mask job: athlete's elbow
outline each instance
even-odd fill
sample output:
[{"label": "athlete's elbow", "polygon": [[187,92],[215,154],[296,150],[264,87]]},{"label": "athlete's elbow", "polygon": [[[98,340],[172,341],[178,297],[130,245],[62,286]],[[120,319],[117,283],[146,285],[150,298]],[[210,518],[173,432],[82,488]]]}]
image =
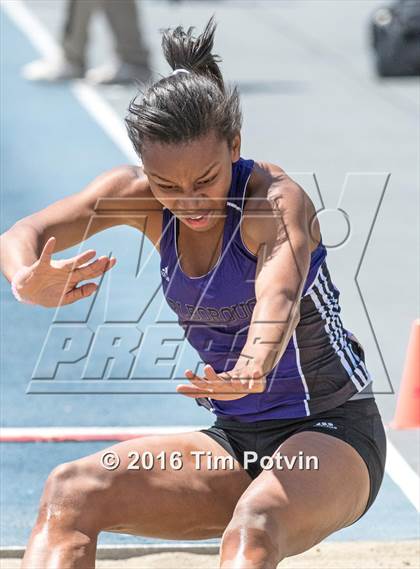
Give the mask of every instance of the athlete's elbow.
[{"label": "athlete's elbow", "polygon": [[282,313],[285,317],[283,321],[288,323],[288,328],[292,330],[297,326],[300,320],[301,315],[300,306],[300,301],[290,292],[282,298],[284,298],[283,305]]},{"label": "athlete's elbow", "polygon": [[297,326],[299,323],[301,316],[300,308],[300,304],[298,303],[292,308],[291,315],[291,319],[292,329],[294,330]]},{"label": "athlete's elbow", "polygon": [[270,312],[291,312],[299,314],[300,307],[299,296],[296,290],[292,287],[286,286],[282,286],[274,291],[269,288],[257,295],[257,301],[260,306],[265,305],[270,309]]},{"label": "athlete's elbow", "polygon": [[29,216],[17,221],[7,230],[0,236],[1,238],[2,250],[6,249],[10,245],[20,242],[27,244],[32,243],[38,240],[39,236],[39,232],[30,221]]}]

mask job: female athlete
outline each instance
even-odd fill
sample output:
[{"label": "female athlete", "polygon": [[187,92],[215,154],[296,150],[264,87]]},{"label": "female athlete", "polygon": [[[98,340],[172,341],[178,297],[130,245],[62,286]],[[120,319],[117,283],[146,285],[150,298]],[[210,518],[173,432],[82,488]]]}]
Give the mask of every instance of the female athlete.
[{"label": "female athlete", "polygon": [[[304,190],[277,165],[241,158],[241,116],[238,92],[225,86],[213,48],[215,25],[211,19],[200,37],[179,27],[163,33],[163,52],[174,72],[156,82],[130,105],[127,123],[130,138],[143,166],[122,166],[100,175],[87,188],[17,222],[3,236],[2,269],[19,301],[50,307],[71,303],[95,293],[98,285],[90,281],[113,267],[116,261],[90,250],[69,259],[53,260],[52,253],[66,249],[111,226],[125,223],[143,232],[160,252],[163,293],[204,365],[203,372],[185,370],[186,383],[176,387],[179,394],[192,398],[216,415],[214,426],[183,434],[152,436],[121,442],[108,448],[122,458],[119,468],[109,471],[100,464],[103,451],[56,466],[46,481],[37,518],[23,560],[22,568],[94,568],[97,537],[103,531],[178,540],[221,537],[220,568],[272,569],[284,558],[303,552],[332,533],[357,521],[373,503],[383,479],[386,446],[383,426],[373,394],[362,347],[341,322],[338,291],[331,279],[314,206]],[[129,469],[129,451],[180,454],[183,468],[162,467],[157,461],[151,470]],[[97,215],[98,211],[117,208],[123,204],[124,216]],[[198,463],[197,456],[211,457]]]}]

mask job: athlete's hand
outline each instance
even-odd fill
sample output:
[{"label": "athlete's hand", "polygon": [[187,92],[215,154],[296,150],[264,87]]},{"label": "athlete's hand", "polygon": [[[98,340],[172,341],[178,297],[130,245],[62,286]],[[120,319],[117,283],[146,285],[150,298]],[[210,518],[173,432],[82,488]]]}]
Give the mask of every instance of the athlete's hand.
[{"label": "athlete's hand", "polygon": [[116,262],[116,258],[100,257],[90,263],[97,253],[92,249],[68,259],[58,260],[51,259],[55,247],[56,239],[52,236],[45,244],[39,259],[30,266],[19,269],[12,281],[14,288],[23,301],[47,307],[55,307],[72,303],[93,294],[98,289],[98,284],[91,282],[81,285],[81,282],[99,277],[114,266]]},{"label": "athlete's hand", "polygon": [[177,392],[192,398],[209,397],[216,400],[234,400],[242,398],[251,393],[261,393],[265,390],[266,384],[266,378],[259,369],[254,368],[250,369],[250,366],[244,366],[240,368],[235,368],[229,372],[216,373],[212,365],[208,364],[204,366],[204,377],[199,376],[188,369],[185,371],[185,375],[192,385],[182,384],[177,386]]}]

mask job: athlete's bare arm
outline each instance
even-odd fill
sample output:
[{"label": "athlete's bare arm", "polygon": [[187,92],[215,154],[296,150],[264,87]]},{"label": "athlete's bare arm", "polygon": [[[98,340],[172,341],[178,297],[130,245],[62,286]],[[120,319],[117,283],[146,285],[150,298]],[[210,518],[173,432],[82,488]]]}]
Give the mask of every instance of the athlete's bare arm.
[{"label": "athlete's bare arm", "polygon": [[19,293],[24,300],[45,306],[55,306],[72,302],[93,293],[96,289],[96,285],[91,283],[76,287],[81,281],[97,277],[114,265],[116,260],[111,261],[106,257],[101,257],[92,262],[97,252],[90,250],[70,259],[53,261],[51,257],[52,253],[66,249],[85,240],[94,234],[116,225],[129,225],[145,232],[148,238],[157,246],[161,230],[161,205],[155,199],[150,191],[147,179],[141,168],[132,166],[123,166],[113,169],[99,176],[80,192],[58,201],[43,209],[20,220],[1,236],[1,271],[10,282],[18,274],[15,284]]},{"label": "athlete's bare arm", "polygon": [[300,319],[300,299],[310,265],[310,256],[320,240],[319,225],[315,217],[315,210],[311,201],[303,189],[295,182],[278,166],[267,163],[256,164],[251,200],[246,203],[243,225],[244,238],[248,240],[249,245],[258,257],[255,286],[257,300],[248,334],[247,341],[242,351],[241,358],[249,358],[262,375],[269,373],[279,361]]}]

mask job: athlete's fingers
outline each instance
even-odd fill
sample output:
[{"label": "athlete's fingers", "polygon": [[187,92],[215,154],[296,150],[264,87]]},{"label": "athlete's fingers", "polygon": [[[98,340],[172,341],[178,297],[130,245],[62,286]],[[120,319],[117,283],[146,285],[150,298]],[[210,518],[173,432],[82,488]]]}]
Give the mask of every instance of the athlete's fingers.
[{"label": "athlete's fingers", "polygon": [[253,375],[250,381],[249,387],[251,392],[254,393],[260,393],[264,391],[266,386],[266,377],[262,375],[259,371],[254,371]]},{"label": "athlete's fingers", "polygon": [[226,383],[228,383],[232,391],[237,392],[244,392],[248,386],[248,382],[242,383],[241,378],[242,371],[235,371],[233,370],[229,372],[225,372],[226,378]]},{"label": "athlete's fingers", "polygon": [[87,297],[92,295],[98,289],[98,285],[95,283],[87,283],[87,284],[74,288],[64,295],[61,304],[64,305],[70,304]]},{"label": "athlete's fingers", "polygon": [[[232,374],[228,372],[217,374],[214,369],[209,363],[204,368],[206,378],[201,378],[195,374],[190,370],[186,370],[185,375],[199,390],[201,394],[203,389],[211,389],[211,392],[215,394],[227,394],[231,393],[244,392],[244,387],[237,381],[232,383]],[[194,393],[193,389],[188,392]],[[249,392],[247,388],[245,392]]]},{"label": "athlete's fingers", "polygon": [[222,374],[217,374],[211,364],[206,364],[204,367],[204,372],[206,377],[210,382],[225,383],[227,381],[223,378]]},{"label": "athlete's fingers", "polygon": [[189,385],[181,384],[176,387],[176,391],[181,394],[194,398],[201,397],[213,394],[214,390],[210,388],[206,387],[200,387],[196,385]]},{"label": "athlete's fingers", "polygon": [[[90,268],[99,266],[104,264],[109,257],[103,256],[98,258],[91,261],[94,256],[93,254],[90,258],[81,259],[81,262],[77,263],[71,260],[66,263],[66,267],[75,274],[80,274],[84,270]],[[87,275],[88,271],[86,270],[85,274]]]},{"label": "athlete's fingers", "polygon": [[56,238],[54,237],[50,237],[45,244],[41,253],[39,260],[40,263],[45,264],[49,264],[51,260],[51,257],[54,251],[56,243]]},{"label": "athlete's fingers", "polygon": [[241,388],[248,387],[250,380],[251,379],[245,375],[244,372],[237,372],[233,374],[232,375],[232,383],[237,386]]},{"label": "athlete's fingers", "polygon": [[109,259],[108,256],[104,255],[102,255],[90,263],[88,262],[82,263],[84,264],[79,264],[77,268],[75,266],[75,270],[78,269],[76,270],[82,269],[86,267],[91,266],[95,263],[102,262],[106,259]]},{"label": "athlete's fingers", "polygon": [[[107,259],[111,264],[112,261],[112,267],[116,262],[116,258],[114,257],[109,258],[108,256],[101,256],[96,259],[91,263],[89,263],[87,262],[81,265],[79,265],[78,270],[81,269],[82,269],[88,266],[92,266],[94,262],[95,263],[96,263],[100,261],[103,262],[103,260]],[[108,264],[107,269],[108,271],[108,268],[109,264]]]},{"label": "athlete's fingers", "polygon": [[210,382],[214,387],[215,392],[224,393],[231,393],[236,392],[241,390],[241,387],[238,381],[232,381],[234,377],[231,372],[222,372],[217,374],[214,369],[209,363],[204,368],[205,373],[208,378]]},{"label": "athlete's fingers", "polygon": [[107,257],[100,257],[100,258],[91,263],[79,268],[74,271],[74,275],[78,281],[95,278],[101,276],[105,272],[114,266],[116,262],[115,258],[110,259]]},{"label": "athlete's fingers", "polygon": [[108,263],[106,264],[104,272],[106,272],[112,268],[113,267],[114,267],[117,261],[118,260],[114,257],[110,257],[112,258],[107,257],[108,261]]},{"label": "athlete's fingers", "polygon": [[251,374],[247,369],[241,368],[241,369],[223,373],[229,378],[229,384],[231,387],[232,392],[245,393],[258,393],[264,391],[265,385],[265,378],[260,371],[255,371]]},{"label": "athlete's fingers", "polygon": [[214,369],[209,363],[204,367],[204,371],[215,393],[232,393],[238,391],[238,384],[235,385],[231,380],[231,376],[229,372],[224,372],[217,374]]},{"label": "athlete's fingers", "polygon": [[248,388],[249,388],[252,377],[248,369],[246,368],[242,368],[242,369],[234,374],[237,379],[241,385],[242,386]]},{"label": "athlete's fingers", "polygon": [[70,271],[75,269],[90,261],[96,254],[96,250],[88,250],[84,252],[77,255],[73,257],[62,261],[63,265],[62,266]]},{"label": "athlete's fingers", "polygon": [[241,369],[242,370],[238,370],[230,372],[232,385],[233,385],[235,389],[240,389],[241,391],[245,388],[248,388],[250,378],[248,377],[248,373]]},{"label": "athlete's fingers", "polygon": [[209,388],[209,383],[206,379],[202,378],[193,372],[189,369],[185,370],[185,375],[193,385],[200,387]]}]

